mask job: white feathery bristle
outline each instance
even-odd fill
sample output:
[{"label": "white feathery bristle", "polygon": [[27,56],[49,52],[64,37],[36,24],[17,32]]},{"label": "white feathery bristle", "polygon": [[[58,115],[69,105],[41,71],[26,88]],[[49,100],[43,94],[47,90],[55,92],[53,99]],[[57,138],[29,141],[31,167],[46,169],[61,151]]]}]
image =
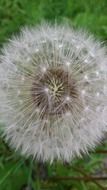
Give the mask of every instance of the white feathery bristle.
[{"label": "white feathery bristle", "polygon": [[55,159],[62,160],[69,162],[76,156],[80,156],[96,146],[101,140],[107,130],[107,57],[105,48],[100,45],[100,42],[97,41],[91,36],[84,33],[86,32],[76,31],[67,26],[52,26],[48,24],[44,24],[34,28],[26,28],[22,30],[18,37],[12,37],[2,50],[0,57],[0,118],[3,123],[3,134],[5,139],[10,146],[19,151],[27,157],[31,156],[35,159],[53,162]]}]

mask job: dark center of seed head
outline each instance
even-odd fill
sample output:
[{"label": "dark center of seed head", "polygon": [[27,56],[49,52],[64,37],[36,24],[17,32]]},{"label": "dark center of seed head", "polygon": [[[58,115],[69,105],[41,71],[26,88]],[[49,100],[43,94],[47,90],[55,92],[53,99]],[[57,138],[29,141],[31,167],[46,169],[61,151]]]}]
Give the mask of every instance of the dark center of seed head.
[{"label": "dark center of seed head", "polygon": [[35,76],[34,81],[32,85],[32,96],[35,107],[39,109],[41,118],[46,118],[50,117],[59,116],[61,117],[65,112],[72,111],[72,104],[74,99],[78,98],[78,93],[76,87],[76,85],[74,79],[72,79],[72,75],[71,77],[68,72],[61,68],[50,68],[46,70],[47,71],[40,76],[38,75]]}]

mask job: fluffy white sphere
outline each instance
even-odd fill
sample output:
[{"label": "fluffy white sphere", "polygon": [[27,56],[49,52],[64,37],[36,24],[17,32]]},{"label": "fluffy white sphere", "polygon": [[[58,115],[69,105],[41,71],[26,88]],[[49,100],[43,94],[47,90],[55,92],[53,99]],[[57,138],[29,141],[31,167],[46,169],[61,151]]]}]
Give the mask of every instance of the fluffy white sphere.
[{"label": "fluffy white sphere", "polygon": [[91,36],[81,31],[75,31],[67,26],[51,26],[47,24],[44,24],[35,28],[24,28],[18,36],[11,38],[2,50],[0,58],[0,118],[3,123],[3,135],[5,136],[5,140],[14,148],[27,156],[32,156],[33,158],[40,159],[43,161],[49,160],[51,162],[56,159],[69,162],[74,156],[81,156],[82,153],[85,153],[92,149],[99,143],[107,129],[107,58],[105,48]]}]

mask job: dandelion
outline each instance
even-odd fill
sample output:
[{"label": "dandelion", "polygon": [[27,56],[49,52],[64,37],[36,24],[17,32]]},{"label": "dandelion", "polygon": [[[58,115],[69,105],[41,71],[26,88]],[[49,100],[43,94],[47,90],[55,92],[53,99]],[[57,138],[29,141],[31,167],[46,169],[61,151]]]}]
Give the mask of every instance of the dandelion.
[{"label": "dandelion", "polygon": [[5,139],[13,149],[20,150],[20,153],[28,157],[31,156],[35,159],[44,161],[63,160],[69,162],[76,156],[81,156],[89,150],[94,148],[101,140],[107,130],[107,58],[105,48],[91,36],[79,30],[79,32],[69,28],[69,26],[52,26],[44,23],[36,28],[23,28],[19,35],[20,36],[12,37],[7,44],[3,47],[0,59],[0,114],[1,120],[4,124],[2,128]]}]

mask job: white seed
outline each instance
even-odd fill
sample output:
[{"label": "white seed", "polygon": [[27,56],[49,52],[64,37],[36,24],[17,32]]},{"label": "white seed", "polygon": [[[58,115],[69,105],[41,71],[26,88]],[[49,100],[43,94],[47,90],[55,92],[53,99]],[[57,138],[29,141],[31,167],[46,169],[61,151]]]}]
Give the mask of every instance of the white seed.
[{"label": "white seed", "polygon": [[88,63],[88,59],[85,59],[84,62],[87,63]]},{"label": "white seed", "polygon": [[88,80],[88,76],[86,74],[84,77],[85,80]]},{"label": "white seed", "polygon": [[100,95],[99,91],[98,93],[97,91],[96,96],[99,97]]},{"label": "white seed", "polygon": [[23,75],[21,78],[22,81],[25,81],[25,77]]},{"label": "white seed", "polygon": [[63,47],[63,44],[59,44],[58,47],[61,48]]},{"label": "white seed", "polygon": [[78,45],[75,47],[78,49],[81,47]]},{"label": "white seed", "polygon": [[65,66],[70,66],[71,63],[69,62],[64,63],[67,65]]},{"label": "white seed", "polygon": [[40,51],[39,50],[38,48],[36,49],[35,50],[36,53]]},{"label": "white seed", "polygon": [[96,73],[96,76],[99,76],[99,71],[94,72]]},{"label": "white seed", "polygon": [[86,93],[86,91],[84,89],[81,91],[82,95],[85,95]]},{"label": "white seed", "polygon": [[45,87],[44,90],[46,93],[49,92],[49,88]]},{"label": "white seed", "polygon": [[44,67],[41,69],[43,73],[45,73],[47,69],[48,68]]},{"label": "white seed", "polygon": [[85,111],[89,111],[89,106],[86,106],[85,109]]},{"label": "white seed", "polygon": [[70,101],[71,98],[68,96],[66,96],[65,100],[68,101]]}]

